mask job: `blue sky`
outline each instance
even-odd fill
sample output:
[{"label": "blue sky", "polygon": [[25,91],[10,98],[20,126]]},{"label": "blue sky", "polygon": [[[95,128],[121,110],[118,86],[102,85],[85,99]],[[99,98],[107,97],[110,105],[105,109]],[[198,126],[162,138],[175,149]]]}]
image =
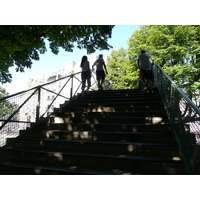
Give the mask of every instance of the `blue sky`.
[{"label": "blue sky", "polygon": [[[9,83],[2,85],[10,95],[26,89],[27,85],[28,79],[42,72],[55,72],[60,70],[64,67],[66,62],[69,61],[73,60],[77,62],[79,62],[81,59],[83,55],[87,55],[85,49],[82,49],[74,48],[73,53],[64,51],[64,49],[60,48],[60,51],[58,55],[53,54],[49,48],[47,48],[47,52],[45,54],[41,54],[40,56],[40,60],[38,61],[33,61],[33,64],[31,69],[25,69],[25,73],[17,72],[15,71],[15,67],[10,68],[10,72],[11,72],[13,77],[12,82],[13,83]],[[115,49],[116,50],[120,49],[122,47],[126,49],[128,46],[127,44],[128,40],[131,36],[134,31],[139,28],[139,25],[116,25],[113,30],[112,34],[112,38],[108,40],[108,42],[112,47],[113,45],[113,49],[101,51],[97,50],[94,54],[99,55],[101,52],[105,57],[109,55],[110,55],[111,51]]]}]

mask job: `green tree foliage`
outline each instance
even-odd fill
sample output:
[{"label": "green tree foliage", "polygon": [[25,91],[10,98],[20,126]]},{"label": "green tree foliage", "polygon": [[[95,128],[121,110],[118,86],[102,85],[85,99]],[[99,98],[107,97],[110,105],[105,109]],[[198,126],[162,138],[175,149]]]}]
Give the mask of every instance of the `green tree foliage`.
[{"label": "green tree foliage", "polygon": [[4,88],[0,87],[0,99],[1,99],[9,95],[8,91],[7,93],[6,90]]},{"label": "green tree foliage", "polygon": [[136,59],[141,50],[144,49],[150,54],[156,64],[160,65],[167,73],[180,87],[184,88],[188,96],[191,98],[193,97],[195,91],[200,88],[199,80],[200,78],[200,40],[200,26],[196,25],[149,25],[145,26],[141,26],[140,29],[135,31],[129,41],[128,55],[133,59]]},{"label": "green tree foliage", "polygon": [[137,88],[137,80],[138,78],[137,73],[138,75],[136,64],[128,57],[127,52],[128,51],[123,48],[118,49],[120,50],[114,50],[112,51],[110,56],[107,57],[108,62],[107,65],[108,75],[106,76],[106,80],[109,80],[111,84],[112,89],[132,89]]},{"label": "green tree foliage", "polygon": [[112,30],[114,26],[110,25],[71,25],[53,25],[55,26],[47,25],[19,25],[21,26],[12,25],[6,26],[2,25],[0,28],[0,38],[1,36],[0,45],[0,82],[2,83],[11,82],[12,76],[9,72],[9,67],[16,65],[17,66],[16,71],[24,72],[24,68],[31,68],[32,60],[39,60],[39,54],[44,54],[47,50],[45,44],[45,39],[49,40],[51,51],[55,54],[59,54],[59,47],[65,48],[64,49],[69,52],[72,52],[75,44],[76,44],[79,49],[85,48],[88,54],[95,52],[98,48],[100,50],[109,49],[112,47],[107,42],[108,38],[112,38],[111,37]]},{"label": "green tree foliage", "polygon": [[[16,108],[16,104],[14,103],[12,103],[7,100],[1,100],[0,103],[0,119],[1,119],[6,116],[10,115],[14,110]],[[4,88],[0,87],[0,99],[1,99],[9,95]]]}]

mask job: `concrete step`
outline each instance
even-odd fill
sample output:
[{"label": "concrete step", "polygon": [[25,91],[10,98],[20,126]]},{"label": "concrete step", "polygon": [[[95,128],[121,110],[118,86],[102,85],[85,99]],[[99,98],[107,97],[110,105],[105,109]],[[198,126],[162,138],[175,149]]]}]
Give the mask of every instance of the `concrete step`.
[{"label": "concrete step", "polygon": [[55,151],[59,151],[71,153],[75,152],[78,153],[90,153],[115,155],[138,156],[153,156],[164,157],[174,159],[180,159],[179,155],[179,151],[176,144],[158,143],[142,143],[124,142],[102,141],[96,141],[92,140],[88,141],[80,140],[72,140],[50,139],[40,139],[26,138],[22,138],[13,144],[13,148],[24,149],[28,150],[49,151],[53,150]]},{"label": "concrete step", "polygon": [[[160,99],[159,95],[158,97],[152,96],[142,96],[144,97],[136,96],[126,96],[128,97],[116,96],[109,97],[101,96],[88,96],[81,99],[82,104],[83,103],[101,103],[105,102],[109,103],[118,102],[130,102],[137,103],[138,101],[143,102],[147,102],[148,105],[148,101],[150,102],[155,101],[155,102],[160,100]],[[75,102],[73,103],[75,103],[79,102],[77,101]]]},{"label": "concrete step", "polygon": [[[107,95],[104,91],[103,93],[99,92],[90,92],[86,94],[83,96],[81,93],[80,95],[77,99],[79,98],[80,99],[83,101],[88,100],[86,101],[90,101],[90,99],[107,99],[105,100],[114,99],[122,99],[120,98],[127,99],[132,99],[134,102],[137,99],[144,99],[144,100],[148,98],[151,99],[160,99],[160,95],[155,93],[153,94],[148,94],[144,92],[140,93],[133,93],[135,92],[127,93],[107,93]],[[77,102],[76,100],[75,102]]]},{"label": "concrete step", "polygon": [[147,93],[141,90],[137,90],[133,89],[135,90],[112,90],[96,91],[91,91],[86,94],[88,95],[85,95],[85,97],[90,96],[99,96],[110,97],[115,96],[113,97],[122,96],[126,96],[124,97],[133,96],[160,96],[158,90],[153,90],[152,93]]},{"label": "concrete step", "polygon": [[100,117],[96,118],[92,117],[51,117],[50,119],[50,123],[88,123],[86,124],[93,123],[97,124],[106,123],[128,123],[147,124],[167,124],[168,126],[169,122],[168,119],[167,119],[163,117],[119,117]]},{"label": "concrete step", "polygon": [[58,112],[51,116],[66,117],[89,117],[98,118],[105,117],[103,118],[112,117],[119,117],[120,115],[120,118],[125,117],[162,117],[166,119],[167,118],[166,113],[161,110],[162,111],[139,111],[131,112],[133,111],[126,112],[126,111],[108,112],[92,112],[74,111],[62,111]]},{"label": "concrete step", "polygon": [[[90,108],[107,107],[117,108],[118,107],[123,107],[138,108],[153,107],[157,106],[157,107],[161,106],[159,107],[163,110],[164,109],[162,103],[160,101],[156,101],[142,102],[143,101],[135,102],[122,102],[124,101],[119,102],[113,101],[114,102],[109,102],[105,101],[105,102],[78,102],[73,104],[70,108],[77,108],[81,107]],[[65,109],[64,107],[63,109]],[[68,107],[67,109],[69,109]]]},{"label": "concrete step", "polygon": [[137,106],[133,107],[127,106],[102,106],[96,105],[94,106],[83,107],[81,106],[77,106],[74,108],[73,109],[74,111],[91,112],[114,112],[123,111],[127,112],[144,111],[159,111],[163,110],[163,107],[158,105],[146,106],[147,105],[143,106]]},{"label": "concrete step", "polygon": [[[62,130],[64,131],[58,130],[32,130],[30,131],[24,135],[22,135],[24,138],[53,139],[77,140],[90,141],[104,141],[123,142],[127,142],[146,143],[161,143],[176,144],[175,138],[173,134],[170,132],[125,132],[93,131],[68,131]],[[23,130],[22,133],[23,134]]]},{"label": "concrete step", "polygon": [[147,131],[154,132],[167,132],[171,130],[170,126],[169,125],[161,124],[125,124],[111,123],[99,124],[91,123],[87,124],[83,123],[52,123],[50,124],[41,124],[39,125],[40,129],[46,129],[48,128],[52,130],[59,130],[78,131],[103,131],[130,132],[143,132]]},{"label": "concrete step", "polygon": [[76,169],[86,168],[89,170],[101,170],[103,175],[103,171],[112,171],[116,170],[121,171],[125,171],[131,174],[165,174],[184,174],[182,163],[181,161],[159,157],[127,156],[120,155],[116,156],[108,155],[95,154],[75,153],[68,153],[52,151],[41,151],[23,150],[17,149],[11,148],[13,149],[6,149],[3,151],[0,159],[4,162],[22,162],[32,164],[37,164],[38,166],[49,165],[49,164],[55,168],[65,167],[68,168],[75,166],[78,168]]},{"label": "concrete step", "polygon": [[89,102],[89,99],[88,101],[82,102],[82,101],[74,103],[74,105],[83,107],[94,106],[98,105],[101,106],[128,106],[132,107],[139,106],[146,106],[146,105],[148,106],[153,105],[151,106],[159,105],[163,106],[161,101],[160,100],[152,101],[142,101],[140,100],[136,101],[132,100],[128,101],[119,101],[109,102],[105,101],[99,102]]},{"label": "concrete step", "polygon": [[97,175],[100,173],[90,172],[92,171],[82,170],[76,169],[76,167],[66,168],[67,167],[57,168],[51,167],[51,165],[46,166],[34,164],[30,164],[21,162],[14,163],[2,162],[4,163],[0,163],[0,175],[41,175]]}]

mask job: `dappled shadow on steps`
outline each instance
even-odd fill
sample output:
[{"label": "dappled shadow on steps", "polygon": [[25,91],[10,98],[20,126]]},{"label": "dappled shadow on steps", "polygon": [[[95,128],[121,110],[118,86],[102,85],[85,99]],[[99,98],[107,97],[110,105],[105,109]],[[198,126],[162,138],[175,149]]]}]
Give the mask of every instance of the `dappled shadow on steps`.
[{"label": "dappled shadow on steps", "polygon": [[83,97],[81,96],[71,103],[69,103],[40,125],[36,128],[23,135],[14,143],[1,152],[1,163],[0,168],[2,174],[88,174],[142,174],[146,175],[157,174],[185,174],[184,169],[176,142],[171,130],[167,117],[157,90],[154,90],[152,94],[148,94],[138,90],[120,90],[112,91],[90,92]]}]

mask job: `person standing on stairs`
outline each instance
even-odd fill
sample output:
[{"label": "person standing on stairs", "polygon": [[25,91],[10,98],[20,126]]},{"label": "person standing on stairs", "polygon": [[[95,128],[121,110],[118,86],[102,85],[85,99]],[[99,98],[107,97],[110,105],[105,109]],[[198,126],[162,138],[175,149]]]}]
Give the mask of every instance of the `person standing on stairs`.
[{"label": "person standing on stairs", "polygon": [[87,56],[83,56],[82,58],[80,67],[82,68],[81,76],[82,82],[82,92],[83,94],[86,84],[86,79],[87,81],[87,90],[88,92],[91,85],[91,73],[89,61],[88,62]]},{"label": "person standing on stairs", "polygon": [[140,73],[141,73],[144,85],[144,91],[148,91],[150,92],[152,90],[151,85],[154,78],[153,79],[153,75],[152,71],[153,65],[154,63],[149,54],[144,51],[146,50],[142,50],[139,56],[138,61],[138,68],[140,69]]},{"label": "person standing on stairs", "polygon": [[105,76],[105,71],[107,75],[108,73],[106,67],[105,60],[104,62],[103,56],[104,55],[100,54],[98,59],[96,60],[92,66],[92,70],[93,70],[95,65],[96,65],[96,77],[98,84],[98,90],[102,90],[103,89],[102,87],[103,82],[104,84]]}]

